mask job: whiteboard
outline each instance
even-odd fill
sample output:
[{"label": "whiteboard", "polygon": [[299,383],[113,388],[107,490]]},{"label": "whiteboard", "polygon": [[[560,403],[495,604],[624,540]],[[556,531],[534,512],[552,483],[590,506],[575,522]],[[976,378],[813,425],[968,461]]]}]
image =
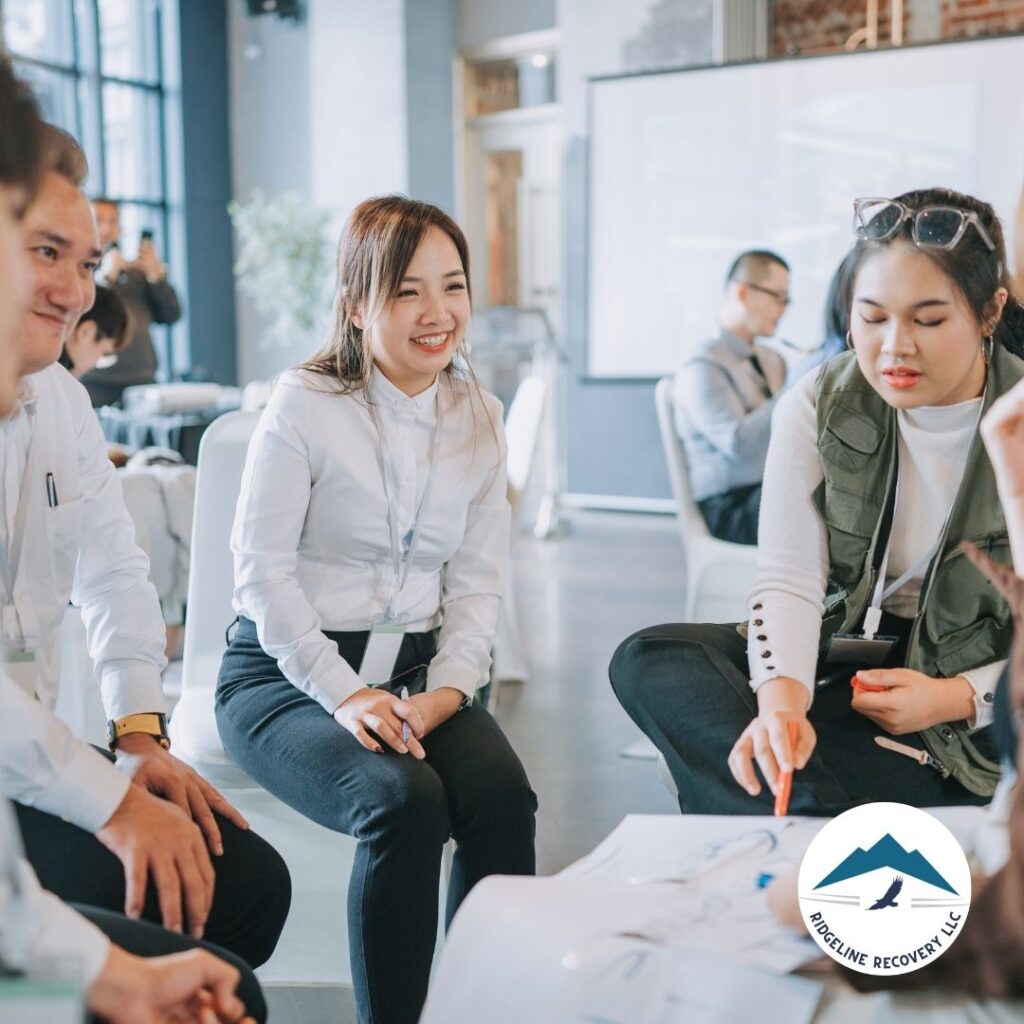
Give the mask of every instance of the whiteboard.
[{"label": "whiteboard", "polygon": [[587,373],[594,377],[654,377],[674,372],[690,349],[713,331],[726,272],[734,256],[746,248],[776,249],[790,263],[793,303],[779,324],[779,337],[801,348],[821,343],[824,298],[833,269],[852,242],[852,198],[859,196],[893,196],[913,188],[944,185],[991,201],[1009,231],[1024,181],[1024,36],[979,41],[592,80],[588,273]]}]

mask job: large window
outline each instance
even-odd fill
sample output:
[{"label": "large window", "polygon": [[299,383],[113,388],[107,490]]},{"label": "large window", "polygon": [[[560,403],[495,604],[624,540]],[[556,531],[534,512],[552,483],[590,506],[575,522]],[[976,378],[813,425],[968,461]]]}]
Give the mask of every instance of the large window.
[{"label": "large window", "polygon": [[[142,230],[150,230],[161,257],[170,263],[166,160],[164,150],[164,86],[161,57],[161,0],[0,0],[0,18],[4,41],[21,76],[32,83],[46,117],[72,133],[83,144],[91,166],[87,192],[116,199],[120,203],[123,253],[128,260],[135,258]],[[153,333],[162,369],[168,368],[167,339]]]}]

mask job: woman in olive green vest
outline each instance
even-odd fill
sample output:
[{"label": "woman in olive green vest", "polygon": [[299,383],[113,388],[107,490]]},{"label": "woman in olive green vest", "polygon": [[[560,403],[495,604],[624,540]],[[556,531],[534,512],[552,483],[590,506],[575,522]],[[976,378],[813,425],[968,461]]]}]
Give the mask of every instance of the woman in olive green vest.
[{"label": "woman in olive green vest", "polygon": [[978,437],[978,421],[994,400],[1023,377],[1024,307],[1011,295],[1002,229],[989,204],[947,189],[928,189],[889,199],[855,201],[856,242],[851,257],[850,349],[795,385],[777,407],[763,486],[757,574],[746,623],[734,625],[664,625],[643,630],[620,644],[609,668],[613,686],[624,708],[661,750],[676,783],[683,812],[754,813],[770,808],[781,770],[795,766],[791,813],[830,814],[866,800],[895,800],[923,806],[987,801],[999,776],[990,736],[992,694],[1009,649],[1012,617],[1004,601],[960,553],[960,542],[971,539],[999,561],[1009,562],[1009,545],[992,469]]}]

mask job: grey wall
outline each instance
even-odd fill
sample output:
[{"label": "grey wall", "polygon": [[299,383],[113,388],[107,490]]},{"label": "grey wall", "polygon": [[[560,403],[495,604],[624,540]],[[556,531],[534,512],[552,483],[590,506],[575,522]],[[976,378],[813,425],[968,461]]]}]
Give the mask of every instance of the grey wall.
[{"label": "grey wall", "polygon": [[[559,88],[565,127],[565,232],[564,329],[568,358],[566,463],[569,492],[642,498],[667,497],[670,493],[653,404],[654,382],[586,380],[587,258],[587,152],[587,78],[644,69],[706,63],[711,60],[713,0],[558,0],[557,13],[562,42],[559,59]],[[623,302],[629,302],[629,281],[623,282]]]},{"label": "grey wall", "polygon": [[191,368],[209,379],[230,385],[236,381],[235,318],[232,233],[226,207],[231,194],[229,138],[228,71],[223,57],[229,41],[225,0],[179,0],[179,32],[182,73],[180,77],[181,118],[188,131],[183,132],[184,210]]},{"label": "grey wall", "polygon": [[554,28],[556,24],[556,0],[459,0],[459,24],[458,41],[460,49],[471,48],[501,37],[532,31]]},{"label": "grey wall", "polygon": [[405,29],[408,192],[412,196],[438,205],[450,213],[454,212],[454,148],[452,59],[457,47],[458,15],[456,0],[411,0],[405,4]]}]

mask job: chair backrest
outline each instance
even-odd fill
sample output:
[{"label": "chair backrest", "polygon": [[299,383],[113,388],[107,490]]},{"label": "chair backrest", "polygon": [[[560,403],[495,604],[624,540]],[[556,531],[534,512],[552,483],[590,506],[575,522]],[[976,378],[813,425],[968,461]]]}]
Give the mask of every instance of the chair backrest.
[{"label": "chair backrest", "polygon": [[515,513],[526,489],[543,423],[546,394],[546,386],[544,378],[538,375],[531,375],[524,378],[518,387],[509,408],[505,422],[505,430],[508,449],[508,485],[509,499]]},{"label": "chair backrest", "polygon": [[231,412],[217,418],[204,432],[199,450],[182,673],[182,695],[171,721],[171,736],[177,753],[192,764],[230,764],[221,743],[214,716],[214,693],[225,644],[225,632],[232,620],[233,564],[229,542],[248,444],[260,415],[255,412]]},{"label": "chair backrest", "polygon": [[655,390],[655,402],[660,433],[681,530],[685,541],[689,537],[709,537],[710,533],[693,496],[689,478],[688,464],[684,447],[676,429],[673,398],[673,377],[664,377],[658,381]]}]

